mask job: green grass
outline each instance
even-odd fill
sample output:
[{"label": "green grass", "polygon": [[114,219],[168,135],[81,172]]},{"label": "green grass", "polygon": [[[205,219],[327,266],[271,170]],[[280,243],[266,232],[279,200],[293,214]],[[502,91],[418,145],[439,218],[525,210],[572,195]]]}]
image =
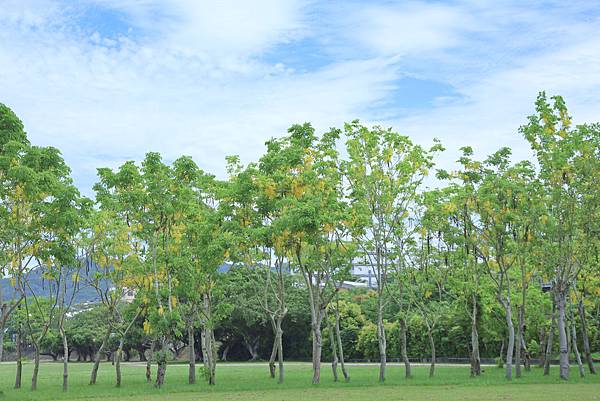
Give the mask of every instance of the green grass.
[{"label": "green grass", "polygon": [[279,385],[269,377],[266,364],[220,364],[217,368],[217,385],[210,387],[201,380],[197,385],[187,385],[187,365],[170,365],[167,371],[166,383],[162,389],[157,389],[145,382],[143,364],[123,364],[123,387],[114,388],[114,368],[108,363],[102,363],[97,385],[91,387],[87,384],[91,367],[90,363],[71,363],[70,368],[70,390],[66,393],[62,392],[62,365],[58,363],[45,363],[41,365],[38,391],[32,392],[29,388],[32,365],[27,363],[24,367],[23,389],[12,390],[15,364],[0,364],[0,400],[157,400],[161,399],[178,400],[339,400],[538,400],[542,401],[567,400],[600,400],[600,375],[579,378],[576,369],[572,370],[571,379],[567,384],[558,379],[558,367],[552,367],[551,376],[545,377],[540,369],[535,368],[520,379],[507,382],[504,378],[504,369],[486,366],[482,378],[470,378],[468,366],[439,366],[434,379],[427,378],[427,367],[414,367],[414,378],[407,380],[403,377],[403,368],[395,364],[388,367],[386,384],[377,384],[377,365],[350,365],[351,382],[333,383],[329,364],[322,364],[322,383],[317,386],[310,385],[311,365],[304,363],[287,363],[286,384]]}]

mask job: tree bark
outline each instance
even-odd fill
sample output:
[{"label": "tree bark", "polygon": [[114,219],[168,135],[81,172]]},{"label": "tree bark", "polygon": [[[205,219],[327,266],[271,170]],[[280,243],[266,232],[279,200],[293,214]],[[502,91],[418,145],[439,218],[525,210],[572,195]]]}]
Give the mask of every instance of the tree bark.
[{"label": "tree bark", "polygon": [[276,367],[275,364],[275,360],[277,356],[278,344],[276,330],[274,329],[275,333],[272,350],[269,360],[269,366],[270,376],[271,378],[275,378]]},{"label": "tree bark", "polygon": [[505,307],[506,320],[508,331],[508,346],[506,352],[506,372],[505,376],[507,380],[512,380],[512,369],[513,355],[515,343],[515,334],[514,325],[512,319],[512,312],[511,308],[510,299],[508,298],[503,301],[504,309]]},{"label": "tree bark", "polygon": [[40,360],[40,356],[39,345],[35,343],[34,344],[34,365],[31,384],[31,390],[34,391],[37,389],[37,384],[39,369]]},{"label": "tree bark", "polygon": [[0,316],[0,362],[2,362],[4,357],[4,334],[5,330],[4,311],[4,306],[2,306],[2,313]]},{"label": "tree bark", "polygon": [[436,359],[436,353],[435,342],[433,336],[432,329],[428,323],[428,336],[430,344],[431,354],[431,362],[429,372],[429,377],[431,378],[434,376]]},{"label": "tree bark", "polygon": [[522,319],[521,312],[521,308],[519,305],[518,312],[518,318],[519,322],[517,326],[516,336],[515,355],[515,374],[517,378],[521,378],[521,356],[522,334],[521,330],[522,326],[521,323]]},{"label": "tree bark", "polygon": [[584,366],[578,349],[577,342],[576,326],[575,323],[571,304],[571,323],[570,321],[571,328],[571,332],[572,350],[576,358],[577,364],[578,364],[579,374],[582,379],[585,375]]},{"label": "tree bark", "polygon": [[400,326],[401,346],[401,354],[405,367],[405,378],[411,378],[412,376],[411,369],[411,365],[407,353],[407,329],[405,317],[401,317],[399,321]]},{"label": "tree bark", "polygon": [[338,382],[338,374],[337,367],[338,363],[337,346],[333,326],[328,316],[325,317],[327,323],[330,343],[332,355],[332,371],[334,382]]},{"label": "tree bark", "polygon": [[188,344],[189,358],[188,381],[189,384],[194,384],[196,381],[196,373],[195,358],[196,360],[195,351],[195,347],[194,328],[192,323],[188,327]]},{"label": "tree bark", "polygon": [[205,322],[202,322],[201,334],[201,338],[202,358],[205,378],[208,383],[209,377],[209,373],[210,367],[209,363],[210,359],[207,343],[207,337],[206,333],[207,331]]},{"label": "tree bark", "polygon": [[[321,318],[318,316],[316,316],[316,320],[313,319],[312,328],[312,332],[313,336],[312,341],[312,361],[313,371],[312,384],[318,384],[320,381],[320,371],[322,347],[321,324]],[[320,315],[319,311],[315,312]]]},{"label": "tree bark", "polygon": [[568,341],[566,327],[566,293],[564,289],[560,289],[556,294],[557,298],[556,302],[558,314],[557,320],[557,324],[559,340],[560,362],[560,378],[567,381],[569,377],[569,358]]},{"label": "tree bark", "polygon": [[121,385],[122,379],[121,366],[120,364],[122,357],[123,352],[124,336],[122,336],[119,342],[118,348],[117,348],[115,356],[115,361],[116,383],[116,387],[120,387]]},{"label": "tree bark", "polygon": [[20,323],[17,330],[16,347],[16,371],[15,384],[14,389],[21,389],[22,379],[22,327]]},{"label": "tree bark", "polygon": [[582,341],[584,349],[584,353],[588,366],[590,374],[596,374],[596,369],[594,365],[590,347],[588,331],[587,326],[587,320],[585,311],[585,307],[583,301],[583,295],[582,298],[578,300],[578,312],[581,323]]},{"label": "tree bark", "polygon": [[341,369],[345,380],[345,382],[349,382],[350,378],[345,366],[345,362],[344,357],[342,339],[341,341],[340,324],[339,310],[336,306],[335,313],[335,327],[336,337],[338,345],[339,351],[339,357]]},{"label": "tree bark", "polygon": [[230,349],[230,344],[226,344],[222,352],[221,356],[221,360],[225,362],[226,360],[227,362],[228,354],[228,353]]},{"label": "tree bark", "polygon": [[146,362],[146,371],[145,373],[147,382],[151,382],[152,378],[152,370],[151,372],[152,366],[152,361],[154,357],[155,340],[152,340],[151,343],[149,350],[149,355]]},{"label": "tree bark", "polygon": [[210,362],[210,376],[209,385],[216,385],[216,370],[217,354],[216,343],[214,335],[214,330],[210,327],[208,331],[210,348],[209,349],[211,355]]},{"label": "tree bark", "polygon": [[250,361],[255,361],[259,359],[259,356],[257,348],[258,348],[258,342],[259,338],[254,338],[251,342],[246,339],[243,340],[244,345],[251,356]]},{"label": "tree bark", "polygon": [[[379,374],[379,382],[383,383],[385,381],[386,359],[386,342],[385,329],[383,321],[383,313],[382,294],[378,295],[377,331],[378,343],[380,359]],[[379,287],[381,284],[378,284]]]},{"label": "tree bark", "polygon": [[63,327],[62,328],[62,324],[60,328],[60,333],[62,338],[63,346],[63,391],[68,391],[68,371],[69,353],[67,337]]},{"label": "tree bark", "polygon": [[478,309],[477,306],[477,298],[474,294],[472,297],[471,328],[471,356],[470,360],[471,370],[471,376],[479,376],[481,373],[481,366],[480,357],[479,342],[477,324]]},{"label": "tree bark", "polygon": [[167,365],[167,359],[168,351],[167,342],[165,338],[161,338],[161,348],[156,357],[157,361],[157,373],[156,377],[155,386],[159,388],[163,386],[166,373]]},{"label": "tree bark", "polygon": [[276,322],[277,336],[277,343],[278,365],[279,372],[278,383],[281,384],[284,382],[285,374],[284,367],[284,363],[283,344],[282,339],[283,335],[282,324],[283,316],[280,316]]},{"label": "tree bark", "polygon": [[98,371],[101,358],[111,333],[111,328],[110,324],[109,324],[106,332],[99,349],[97,351],[94,359],[94,363],[90,379],[90,385],[96,384],[97,376]]},{"label": "tree bark", "polygon": [[550,365],[552,357],[552,353],[554,338],[554,334],[556,323],[556,302],[555,297],[553,297],[552,314],[551,323],[547,337],[546,335],[547,340],[546,349],[544,360],[544,375],[549,375],[550,369]]}]

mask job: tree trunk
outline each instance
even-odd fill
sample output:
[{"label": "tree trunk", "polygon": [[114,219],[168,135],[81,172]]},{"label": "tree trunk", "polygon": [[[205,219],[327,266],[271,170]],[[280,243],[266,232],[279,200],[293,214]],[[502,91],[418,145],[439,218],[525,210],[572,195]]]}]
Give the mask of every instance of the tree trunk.
[{"label": "tree trunk", "polygon": [[591,354],[588,331],[587,326],[587,321],[582,295],[582,298],[578,302],[578,311],[581,323],[582,341],[584,349],[584,353],[588,366],[590,374],[596,374],[596,371]]},{"label": "tree trunk", "polygon": [[14,389],[21,389],[22,379],[22,328],[20,324],[19,324],[17,332],[16,345],[16,371],[15,384]]},{"label": "tree trunk", "polygon": [[37,383],[39,370],[40,358],[39,344],[34,343],[34,366],[33,370],[31,386],[31,390],[33,391],[37,389]]},{"label": "tree trunk", "polygon": [[431,362],[429,372],[429,377],[431,378],[434,376],[436,359],[436,354],[435,343],[432,331],[432,328],[431,328],[428,323],[428,336],[430,344],[431,354]]},{"label": "tree trunk", "polygon": [[546,345],[547,337],[546,331],[543,327],[539,331],[539,343],[540,343],[538,351],[539,357],[539,361],[538,366],[539,368],[543,368],[545,364]]},{"label": "tree trunk", "polygon": [[522,318],[521,306],[519,306],[518,311],[518,318],[519,322],[517,326],[516,336],[515,355],[515,373],[517,378],[521,378],[521,352],[522,338],[522,334],[521,330],[522,326],[521,324]]},{"label": "tree trunk", "polygon": [[401,346],[401,354],[405,367],[405,378],[411,378],[412,376],[411,371],[411,367],[409,359],[407,353],[407,329],[406,322],[403,316],[399,321],[400,326]]},{"label": "tree trunk", "polygon": [[320,380],[320,371],[322,347],[321,326],[321,319],[317,315],[317,319],[313,322],[312,327],[313,336],[312,343],[312,359],[313,371],[312,384],[319,384]]},{"label": "tree trunk", "polygon": [[255,361],[259,359],[259,356],[257,348],[258,348],[258,344],[259,338],[255,338],[251,341],[249,341],[244,338],[244,345],[251,356],[250,361]]},{"label": "tree trunk", "polygon": [[159,388],[163,385],[166,373],[167,365],[167,359],[168,351],[167,342],[165,338],[161,338],[161,348],[156,357],[157,361],[157,373],[156,377],[155,386]]},{"label": "tree trunk", "polygon": [[557,323],[559,340],[560,362],[560,378],[567,381],[569,377],[569,358],[568,343],[566,327],[566,295],[565,290],[562,289],[556,293],[557,298],[556,302],[558,311]]},{"label": "tree trunk", "polygon": [[505,300],[503,303],[505,308],[506,320],[508,328],[508,346],[506,352],[506,372],[505,376],[507,380],[512,380],[512,367],[513,355],[515,343],[515,332],[512,317],[511,305],[509,300]]},{"label": "tree trunk", "polygon": [[282,326],[283,316],[279,316],[276,323],[277,335],[277,343],[278,365],[279,372],[278,383],[281,384],[284,382],[285,373],[284,370],[284,363],[283,344],[282,340],[283,334]]},{"label": "tree trunk", "polygon": [[378,299],[377,331],[378,343],[380,357],[379,376],[379,382],[383,383],[385,381],[386,357],[386,342],[385,329],[383,321],[383,307],[381,297],[382,294],[379,294]]},{"label": "tree trunk", "polygon": [[152,373],[151,369],[152,365],[152,361],[154,357],[154,352],[155,344],[156,344],[155,340],[152,340],[151,343],[149,351],[149,355],[146,362],[146,371],[145,373],[147,382],[151,382],[152,378]]},{"label": "tree trunk", "polygon": [[549,375],[550,369],[550,365],[552,357],[552,353],[554,338],[554,334],[556,323],[556,302],[555,297],[553,297],[552,314],[551,323],[547,337],[546,353],[544,359],[544,375]]},{"label": "tree trunk", "polygon": [[471,328],[471,356],[470,360],[471,370],[471,376],[479,376],[481,373],[481,367],[478,335],[477,322],[478,311],[477,304],[477,299],[474,294],[472,297]]},{"label": "tree trunk", "polygon": [[119,344],[115,354],[115,361],[116,383],[116,387],[120,387],[122,382],[121,363],[123,353],[124,337],[125,336],[122,336],[119,342]]},{"label": "tree trunk", "polygon": [[188,343],[189,359],[188,384],[194,384],[196,380],[196,373],[195,358],[196,360],[195,351],[195,346],[194,329],[192,323],[188,328]]},{"label": "tree trunk", "polygon": [[207,331],[205,322],[204,321],[201,330],[201,338],[202,358],[204,370],[205,380],[209,381],[209,373],[210,367],[209,363],[210,359],[207,343],[207,337],[206,333]]},{"label": "tree trunk", "polygon": [[525,344],[524,331],[523,329],[521,338],[522,344],[522,348],[524,355],[524,360],[523,364],[524,364],[525,371],[529,372],[531,369],[531,356],[526,343]]},{"label": "tree trunk", "polygon": [[68,343],[67,339],[66,334],[63,328],[61,326],[60,331],[60,333],[62,338],[63,346],[63,391],[67,391],[68,389],[68,370],[69,354]]},{"label": "tree trunk", "polygon": [[276,372],[275,360],[277,356],[278,344],[278,340],[277,336],[276,329],[274,329],[275,333],[272,350],[269,360],[269,366],[270,376],[271,378],[275,378],[275,370]]},{"label": "tree trunk", "polygon": [[210,360],[210,368],[209,385],[216,385],[216,366],[217,356],[216,343],[214,335],[214,330],[210,327],[208,331],[209,342],[210,346],[209,351],[211,357]]},{"label": "tree trunk", "polygon": [[577,343],[577,339],[576,328],[573,313],[571,308],[571,333],[572,349],[577,361],[579,372],[580,377],[584,378],[585,374],[583,363],[578,348]]},{"label": "tree trunk", "polygon": [[345,366],[345,362],[343,350],[343,346],[341,338],[340,327],[340,322],[339,311],[336,306],[335,313],[335,332],[338,346],[339,354],[339,359],[341,368],[345,381],[345,382],[349,382],[350,378]]},{"label": "tree trunk", "polygon": [[0,316],[0,362],[2,362],[4,357],[4,335],[5,329],[4,310],[4,306],[2,309],[2,313]]},{"label": "tree trunk", "polygon": [[107,330],[103,339],[100,347],[96,353],[94,360],[94,363],[90,379],[90,385],[96,384],[97,376],[98,371],[101,358],[111,333],[111,327],[109,323]]},{"label": "tree trunk", "polygon": [[227,361],[228,355],[228,353],[230,349],[230,344],[226,344],[222,352],[221,359],[223,361]]},{"label": "tree trunk", "polygon": [[337,367],[338,363],[337,346],[335,336],[333,329],[333,325],[332,325],[330,320],[327,315],[325,318],[327,322],[330,343],[332,355],[332,371],[334,382],[338,382],[338,374]]}]

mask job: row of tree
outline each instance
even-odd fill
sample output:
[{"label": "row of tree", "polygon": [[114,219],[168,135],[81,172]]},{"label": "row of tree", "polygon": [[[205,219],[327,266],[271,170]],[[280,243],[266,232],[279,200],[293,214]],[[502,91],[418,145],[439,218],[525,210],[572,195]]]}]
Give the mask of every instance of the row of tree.
[{"label": "row of tree", "polygon": [[[157,362],[155,385],[162,386],[172,351],[181,337],[187,337],[190,383],[196,382],[196,344],[200,348],[206,380],[214,385],[219,347],[215,332],[240,307],[227,296],[221,267],[226,261],[245,267],[245,277],[255,294],[242,300],[259,308],[271,332],[270,375],[284,381],[284,323],[290,312],[290,277],[299,278],[309,314],[314,384],[320,381],[323,344],[329,344],[336,379],[338,362],[347,381],[344,346],[340,291],[356,263],[369,267],[375,279],[373,316],[380,382],[385,380],[391,324],[396,324],[401,357],[410,376],[407,340],[414,316],[419,315],[431,347],[431,375],[435,374],[435,331],[450,305],[461,305],[470,322],[469,350],[472,376],[480,375],[480,335],[492,297],[500,308],[506,327],[492,334],[505,345],[506,377],[520,376],[522,361],[529,369],[528,312],[542,297],[536,288],[543,282],[552,293],[544,355],[548,364],[557,331],[561,378],[568,379],[570,351],[576,356],[582,376],[585,369],[577,346],[581,343],[590,374],[595,372],[591,354],[588,306],[598,305],[600,192],[595,177],[600,170],[600,126],[594,124],[573,126],[562,98],[538,96],[535,113],[521,129],[538,162],[510,162],[510,150],[505,147],[481,161],[474,159],[472,148],[464,147],[456,171],[437,170],[436,189],[426,189],[423,184],[434,167],[434,156],[443,149],[438,141],[427,149],[390,129],[366,127],[355,121],[317,136],[310,124],[292,126],[285,137],[268,141],[265,154],[257,161],[244,166],[236,156],[227,159],[228,180],[219,180],[203,171],[187,156],[166,164],[158,153],[148,153],[142,163],[128,162],[116,169],[98,168],[95,202],[79,195],[68,170],[57,149],[30,145],[19,119],[5,106],[0,104],[0,239],[3,276],[9,278],[13,291],[10,300],[0,296],[2,333],[13,315],[17,361],[16,388],[21,386],[21,352],[26,341],[33,347],[34,368],[31,388],[36,389],[41,349],[49,333],[58,333],[63,345],[63,389],[68,389],[69,337],[65,328],[73,313],[75,294],[82,285],[94,288],[108,321],[95,353],[90,383],[94,385],[102,356],[109,347],[114,354],[117,387],[121,385],[121,362],[129,332],[140,322],[149,344],[146,377],[151,380],[151,361]],[[49,290],[42,295],[31,286],[31,273],[40,270]],[[134,294],[133,309],[124,307],[127,293]]]}]

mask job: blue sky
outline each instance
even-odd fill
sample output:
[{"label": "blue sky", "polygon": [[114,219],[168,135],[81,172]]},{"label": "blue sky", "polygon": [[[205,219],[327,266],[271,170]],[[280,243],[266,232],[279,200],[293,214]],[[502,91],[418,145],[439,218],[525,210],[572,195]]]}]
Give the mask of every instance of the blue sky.
[{"label": "blue sky", "polygon": [[438,163],[450,168],[460,146],[472,145],[482,157],[501,146],[512,146],[517,159],[531,156],[517,129],[531,111],[538,91],[564,95],[576,122],[598,121],[600,106],[600,8],[595,1],[567,1],[530,2],[518,1],[385,1],[219,0],[0,0],[0,101],[12,107],[23,120],[33,143],[59,147],[73,170],[73,176],[84,193],[90,194],[97,166],[114,167],[129,159],[141,160],[147,151],[160,151],[169,161],[183,154],[192,156],[201,167],[223,176],[225,155],[238,154],[246,163],[259,157],[268,138],[280,135],[293,123],[311,121],[319,131],[359,117],[364,123],[391,126],[424,145],[439,137],[448,149]]}]

